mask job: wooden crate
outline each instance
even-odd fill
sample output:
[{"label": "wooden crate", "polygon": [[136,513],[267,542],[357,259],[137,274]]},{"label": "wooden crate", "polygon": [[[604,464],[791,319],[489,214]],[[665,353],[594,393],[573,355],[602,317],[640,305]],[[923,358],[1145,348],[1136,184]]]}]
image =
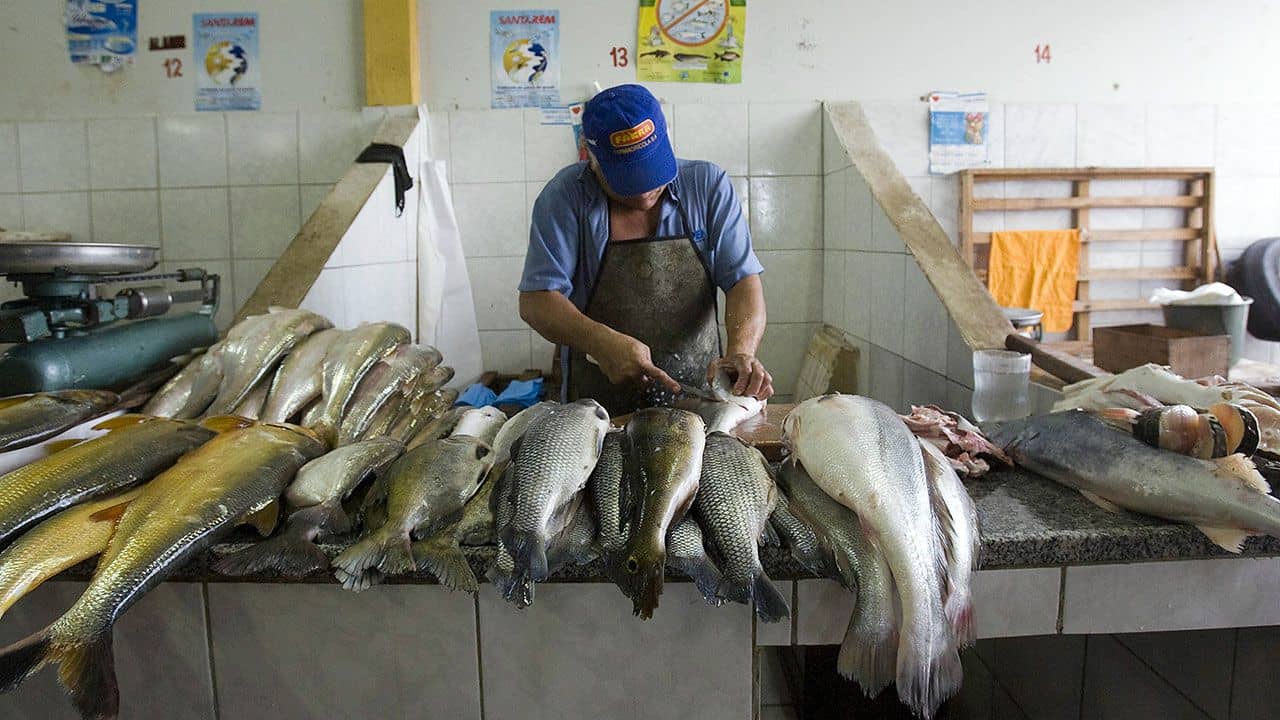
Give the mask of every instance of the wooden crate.
[{"label": "wooden crate", "polygon": [[1226,335],[1212,336],[1199,335],[1191,331],[1147,324],[1095,328],[1093,332],[1093,358],[1096,365],[1106,370],[1117,373],[1148,363],[1167,365],[1176,373],[1186,378],[1197,378],[1215,375],[1227,376],[1229,367],[1230,337]]}]

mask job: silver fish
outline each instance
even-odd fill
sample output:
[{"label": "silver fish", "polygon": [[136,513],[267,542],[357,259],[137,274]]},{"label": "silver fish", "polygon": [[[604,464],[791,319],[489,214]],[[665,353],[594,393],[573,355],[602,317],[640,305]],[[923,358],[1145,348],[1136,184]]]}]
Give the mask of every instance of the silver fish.
[{"label": "silver fish", "polygon": [[221,358],[223,376],[216,399],[206,411],[207,417],[229,413],[238,405],[257,383],[274,371],[278,362],[297,344],[315,332],[332,326],[326,318],[307,310],[274,308],[268,314],[249,318],[232,328],[222,343]]},{"label": "silver fish", "polygon": [[523,435],[530,425],[544,417],[550,411],[560,405],[554,401],[542,401],[519,412],[502,424],[493,440],[492,445],[495,455],[494,472],[500,471],[509,462],[511,447],[517,439]]},{"label": "silver fish", "polygon": [[[411,440],[417,442],[420,437],[424,437],[426,427],[435,426],[438,430],[441,426],[435,424],[436,420],[449,413],[459,394],[457,390],[452,388],[442,388],[425,395],[414,395],[408,399],[408,409],[388,428],[387,435],[406,442]],[[451,430],[454,423],[445,422]],[[413,448],[413,444],[409,442],[408,447]],[[448,437],[447,432],[440,437]]]},{"label": "silver fish", "polygon": [[393,323],[381,322],[362,325],[345,332],[333,345],[323,361],[322,382],[322,410],[315,426],[318,434],[334,443],[344,413],[359,382],[374,364],[393,351],[400,345],[410,341],[411,336],[408,330]]},{"label": "silver fish", "polygon": [[222,343],[216,343],[202,354],[195,357],[160,389],[142,410],[142,414],[177,419],[192,419],[200,416],[215,398],[222,379],[222,368],[221,363]]},{"label": "silver fish", "polygon": [[884,404],[860,396],[829,394],[801,402],[784,420],[784,440],[820,487],[834,499],[857,513],[874,547],[886,558],[901,599],[902,623],[898,650],[896,680],[899,697],[918,714],[932,716],[942,702],[959,690],[963,675],[955,642],[942,605],[945,559],[919,444],[899,416]]},{"label": "silver fish", "polygon": [[464,436],[473,437],[486,444],[492,444],[501,428],[507,421],[507,415],[496,407],[489,407],[472,408],[463,412],[460,416],[456,425],[450,434],[451,437]]},{"label": "silver fish", "polygon": [[141,414],[158,417],[172,417],[188,403],[200,366],[200,358],[206,353],[199,353],[190,358],[183,367],[158,390],[140,410]]},{"label": "silver fish", "polygon": [[[792,510],[786,493],[779,491],[774,511],[770,519],[770,523],[785,547],[790,550],[792,556],[812,573],[820,577],[836,578],[837,573],[832,555],[820,542],[814,530]],[[779,476],[778,484],[781,491],[782,482]]]},{"label": "silver fish", "polygon": [[706,551],[703,531],[693,517],[686,515],[681,521],[672,526],[668,533],[666,541],[666,566],[690,577],[708,604],[719,606],[724,602],[717,594],[723,579],[719,570]]},{"label": "silver fish", "polygon": [[939,520],[946,559],[946,592],[944,600],[944,610],[951,625],[957,642],[963,648],[974,644],[976,637],[971,583],[973,572],[978,566],[981,543],[976,509],[949,459],[940,449],[927,440],[920,439],[935,515]]},{"label": "silver fish", "polygon": [[300,412],[311,402],[320,397],[322,388],[322,367],[324,358],[336,340],[342,336],[342,331],[335,328],[328,328],[313,334],[300,343],[285,357],[273,379],[262,414],[264,422],[287,422]]},{"label": "silver fish", "polygon": [[895,680],[897,651],[896,594],[890,570],[882,555],[873,548],[856,513],[834,500],[819,487],[800,464],[786,461],[780,468],[776,481],[787,500],[787,512],[812,533],[817,546],[803,553],[821,570],[820,574],[835,580],[850,591],[856,591],[857,598],[837,661],[837,669],[844,677],[855,680],[869,697],[874,697]]},{"label": "silver fish", "polygon": [[[432,392],[442,386],[453,377],[452,368],[438,366],[442,356],[434,347],[407,344],[400,346],[376,363],[362,379],[356,389],[349,407],[342,419],[338,444],[345,444],[364,434],[374,415],[392,396],[397,394],[406,395],[411,391],[426,393]],[[430,378],[419,385],[418,379],[429,373]]]},{"label": "silver fish", "polygon": [[[566,504],[553,513],[546,527],[551,538],[547,544],[548,573],[552,573],[568,564],[589,562],[594,556],[593,539],[597,528],[584,499],[586,493],[579,492]],[[506,600],[523,609],[533,604],[535,592],[535,582],[525,573],[518,570],[514,559],[506,545],[499,538],[496,558],[487,575]],[[504,500],[499,503],[495,519],[500,530],[509,524],[514,513],[510,490],[500,478],[499,483]],[[505,482],[510,482],[512,474],[504,472]]]},{"label": "silver fish", "polygon": [[768,528],[769,518],[776,504],[776,487],[765,459],[759,451],[740,440],[722,432],[714,432],[707,435],[698,492],[694,500],[693,513],[704,533],[706,544],[723,576],[716,594],[730,602],[753,603],[760,619],[766,622],[776,622],[790,615],[786,601],[764,572],[758,553],[758,541]]},{"label": "silver fish", "polygon": [[233,410],[231,414],[237,416],[255,420],[259,419],[266,400],[270,385],[268,378],[264,377],[250,391]]},{"label": "silver fish", "polygon": [[703,418],[708,433],[717,432],[728,433],[745,421],[761,413],[766,405],[766,401],[750,396],[733,395],[733,384],[726,370],[720,369],[716,374],[711,386],[710,397],[687,397],[677,401],[677,406],[697,413]]},{"label": "silver fish", "polygon": [[623,475],[622,430],[613,430],[606,435],[597,464],[589,478],[587,487],[591,506],[598,523],[597,543],[607,558],[621,551],[625,546],[627,538],[623,528],[620,505],[620,492]]},{"label": "silver fish", "polygon": [[1079,491],[1089,500],[1111,511],[1130,510],[1196,526],[1216,544],[1230,552],[1239,552],[1248,536],[1262,534],[1280,538],[1280,501],[1269,495],[1270,488],[1248,459],[1238,454],[1210,462],[1154,448],[1127,434],[1110,430],[1104,422],[1085,412],[1070,411],[1035,417],[1003,425],[992,434],[992,441],[1002,446],[1016,464]]},{"label": "silver fish", "polygon": [[539,421],[531,424],[512,449],[511,479],[506,490],[513,509],[512,521],[499,529],[499,535],[515,561],[516,572],[535,581],[545,580],[548,574],[547,544],[553,534],[547,529],[552,516],[566,505],[585,485],[598,459],[609,423],[608,413],[596,401],[583,399],[551,410]]},{"label": "silver fish", "polygon": [[469,408],[460,406],[446,409],[441,413],[430,420],[417,431],[406,444],[408,449],[413,449],[420,445],[449,436],[453,430],[462,414]]}]

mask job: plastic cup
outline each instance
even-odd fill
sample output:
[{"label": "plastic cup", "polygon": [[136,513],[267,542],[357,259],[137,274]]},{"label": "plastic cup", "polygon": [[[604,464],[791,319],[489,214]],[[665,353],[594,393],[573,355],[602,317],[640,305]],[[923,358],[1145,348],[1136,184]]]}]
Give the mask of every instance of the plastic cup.
[{"label": "plastic cup", "polygon": [[1003,350],[978,350],[973,353],[974,387],[972,410],[975,420],[980,423],[1010,421],[1029,415],[1029,378],[1031,359],[1029,354]]}]

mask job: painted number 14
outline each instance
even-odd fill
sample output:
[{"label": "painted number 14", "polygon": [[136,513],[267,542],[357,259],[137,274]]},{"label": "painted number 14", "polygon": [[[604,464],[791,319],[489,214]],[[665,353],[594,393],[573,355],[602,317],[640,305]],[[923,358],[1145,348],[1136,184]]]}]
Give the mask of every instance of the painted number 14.
[{"label": "painted number 14", "polygon": [[1036,63],[1049,63],[1051,60],[1050,44],[1044,44],[1042,45],[1037,45],[1035,51]]}]

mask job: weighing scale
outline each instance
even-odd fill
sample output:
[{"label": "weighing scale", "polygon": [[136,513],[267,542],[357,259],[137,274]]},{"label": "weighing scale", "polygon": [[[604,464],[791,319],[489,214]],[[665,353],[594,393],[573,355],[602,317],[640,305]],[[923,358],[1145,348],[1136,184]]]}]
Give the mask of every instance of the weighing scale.
[{"label": "weighing scale", "polygon": [[[0,344],[15,343],[0,355],[0,396],[73,388],[113,389],[125,386],[175,357],[216,341],[218,333],[213,320],[219,301],[219,277],[196,267],[169,273],[146,274],[157,265],[158,248],[140,245],[28,241],[0,242],[0,274],[21,287],[25,298],[0,304]],[[198,284],[198,288],[170,291],[162,281]],[[194,311],[169,314],[175,304],[200,303]]]}]

